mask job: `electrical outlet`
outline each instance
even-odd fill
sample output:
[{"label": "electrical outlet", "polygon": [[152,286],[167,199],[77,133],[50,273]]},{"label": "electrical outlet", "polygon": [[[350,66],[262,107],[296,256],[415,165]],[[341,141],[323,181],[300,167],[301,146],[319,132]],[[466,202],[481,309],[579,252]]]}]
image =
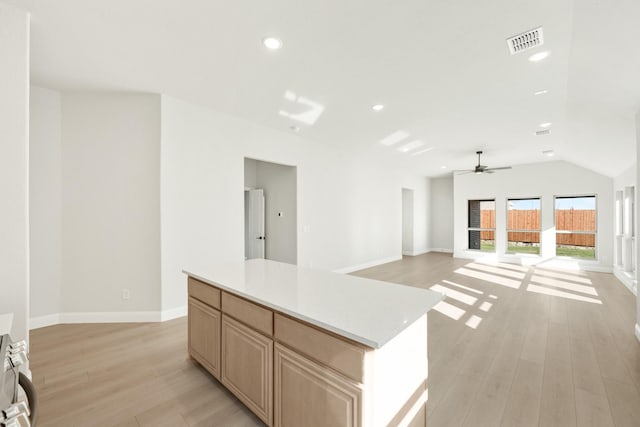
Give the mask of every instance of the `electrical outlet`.
[{"label": "electrical outlet", "polygon": [[128,289],[122,289],[122,299],[125,300],[129,300],[130,298],[130,290]]}]

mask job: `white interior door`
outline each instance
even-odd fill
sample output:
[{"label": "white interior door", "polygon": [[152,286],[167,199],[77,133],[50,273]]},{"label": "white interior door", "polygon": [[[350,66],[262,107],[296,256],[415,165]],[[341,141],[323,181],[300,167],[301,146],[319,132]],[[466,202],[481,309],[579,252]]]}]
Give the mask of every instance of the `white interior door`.
[{"label": "white interior door", "polygon": [[262,189],[257,189],[255,190],[249,190],[248,211],[248,257],[249,259],[265,257],[265,211],[264,194]]}]

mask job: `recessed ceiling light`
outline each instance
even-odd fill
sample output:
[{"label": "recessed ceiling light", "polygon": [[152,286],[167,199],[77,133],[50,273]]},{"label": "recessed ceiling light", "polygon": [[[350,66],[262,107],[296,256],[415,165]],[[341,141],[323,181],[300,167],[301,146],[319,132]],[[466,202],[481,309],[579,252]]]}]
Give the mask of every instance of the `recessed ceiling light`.
[{"label": "recessed ceiling light", "polygon": [[537,62],[542,60],[548,57],[549,56],[549,52],[547,51],[543,51],[532,55],[527,59],[532,62]]},{"label": "recessed ceiling light", "polygon": [[283,44],[281,40],[277,38],[273,37],[267,37],[263,39],[263,44],[269,49],[273,50],[277,50],[281,48]]},{"label": "recessed ceiling light", "polygon": [[550,122],[543,122],[545,123],[541,123],[539,126],[543,128],[547,128],[551,126],[553,124]]},{"label": "recessed ceiling light", "polygon": [[384,109],[384,105],[382,104],[375,104],[377,105],[373,105],[372,108],[374,111],[378,112]]},{"label": "recessed ceiling light", "polygon": [[534,91],[534,95],[539,96],[537,95],[542,95],[548,93],[548,90],[544,89],[543,90],[539,90],[535,92]]},{"label": "recessed ceiling light", "polygon": [[440,167],[442,168],[440,169],[445,169],[448,167],[444,165]]},{"label": "recessed ceiling light", "polygon": [[555,155],[555,154],[553,150],[544,150],[546,151],[542,151],[542,154],[546,156],[551,157]]}]

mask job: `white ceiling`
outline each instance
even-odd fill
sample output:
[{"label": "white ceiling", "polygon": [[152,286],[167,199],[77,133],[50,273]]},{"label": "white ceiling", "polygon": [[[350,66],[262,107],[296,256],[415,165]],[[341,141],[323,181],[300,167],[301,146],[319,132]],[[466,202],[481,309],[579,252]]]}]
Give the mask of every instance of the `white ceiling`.
[{"label": "white ceiling", "polygon": [[[472,168],[476,161],[475,150],[484,149],[483,163],[493,167],[550,160],[540,152],[552,148],[557,156],[609,176],[616,176],[635,162],[635,112],[640,110],[640,0],[493,0],[487,3],[475,0],[285,0],[263,1],[239,0],[9,0],[32,11],[32,83],[62,90],[124,90],[164,93],[288,132],[291,125],[300,126],[299,137],[382,159],[389,164],[434,177],[452,169]],[[511,57],[505,38],[542,25],[545,31],[545,46]],[[403,142],[418,140],[435,149],[415,157],[384,145],[378,141],[400,129],[410,135]],[[271,34],[283,40],[284,48],[275,52],[266,50],[260,41]],[[528,55],[546,49],[552,54],[540,63],[530,63]],[[534,136],[540,122],[553,122],[550,136]],[[322,113],[311,126],[312,114],[295,121],[295,115],[309,109]],[[370,109],[377,102],[387,107],[378,114]],[[547,95],[533,96],[538,89],[549,89]]]}]

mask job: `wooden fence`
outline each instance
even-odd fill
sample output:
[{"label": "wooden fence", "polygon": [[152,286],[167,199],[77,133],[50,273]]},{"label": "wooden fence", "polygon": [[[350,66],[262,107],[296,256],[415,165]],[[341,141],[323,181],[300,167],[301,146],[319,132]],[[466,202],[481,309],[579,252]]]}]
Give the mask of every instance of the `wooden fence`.
[{"label": "wooden fence", "polygon": [[[596,210],[557,210],[555,221],[557,231],[596,231]],[[508,225],[510,229],[533,230],[540,230],[540,210],[508,210]],[[595,247],[595,235],[591,234],[556,234],[556,243],[562,245]],[[508,240],[513,241],[531,243],[539,243],[539,232],[508,232]],[[495,211],[481,211],[481,228],[493,228],[495,225]],[[494,233],[490,231],[483,231],[481,234],[481,240],[494,240]]]}]

